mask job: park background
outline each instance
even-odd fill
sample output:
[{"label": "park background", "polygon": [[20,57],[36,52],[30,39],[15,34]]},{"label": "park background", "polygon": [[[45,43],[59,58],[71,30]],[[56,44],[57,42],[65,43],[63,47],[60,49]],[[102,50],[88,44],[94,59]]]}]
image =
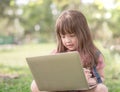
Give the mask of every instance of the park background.
[{"label": "park background", "polygon": [[88,22],[94,41],[95,45],[101,50],[105,58],[106,67],[105,68],[105,79],[106,77],[105,83],[108,87],[109,88],[109,92],[120,92],[120,67],[119,69],[120,63],[120,0],[0,0],[0,92],[30,92],[30,84],[33,78],[29,69],[27,65],[26,60],[25,58],[29,56],[35,56],[48,54],[56,47],[55,26],[55,22],[58,16],[63,10],[68,9],[74,9],[82,11],[86,18]]}]

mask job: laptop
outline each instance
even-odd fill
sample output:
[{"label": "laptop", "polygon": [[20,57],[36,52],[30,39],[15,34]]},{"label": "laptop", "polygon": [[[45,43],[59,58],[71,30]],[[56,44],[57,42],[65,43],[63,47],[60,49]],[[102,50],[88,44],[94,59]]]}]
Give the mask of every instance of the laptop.
[{"label": "laptop", "polygon": [[27,57],[26,60],[33,76],[33,77],[35,80],[39,90],[42,91],[60,91],[77,90],[87,90],[92,88],[96,86],[96,85],[91,86],[91,85],[88,84],[84,74],[82,65],[80,59],[79,53],[76,51],[72,51],[74,52],[58,53],[60,54],[50,55],[39,56],[31,57]]}]

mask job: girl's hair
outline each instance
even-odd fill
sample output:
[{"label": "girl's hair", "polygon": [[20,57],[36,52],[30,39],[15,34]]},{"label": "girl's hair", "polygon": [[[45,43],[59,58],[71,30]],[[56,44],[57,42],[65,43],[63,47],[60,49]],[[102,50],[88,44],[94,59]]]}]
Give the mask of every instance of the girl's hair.
[{"label": "girl's hair", "polygon": [[63,12],[62,12],[60,16],[58,18],[56,22],[56,26],[55,27],[57,36],[58,44],[57,51],[58,53],[62,52],[66,52],[67,49],[64,46],[62,42],[60,34],[64,34],[63,35],[67,33],[71,33],[69,34],[73,33],[77,36],[78,40],[78,51],[80,54],[81,60],[82,58],[83,66],[87,68],[91,68],[95,65],[97,65],[97,61],[96,52],[99,50],[94,46],[90,32],[90,30],[87,23],[85,16],[80,12],[76,10],[68,10]]}]

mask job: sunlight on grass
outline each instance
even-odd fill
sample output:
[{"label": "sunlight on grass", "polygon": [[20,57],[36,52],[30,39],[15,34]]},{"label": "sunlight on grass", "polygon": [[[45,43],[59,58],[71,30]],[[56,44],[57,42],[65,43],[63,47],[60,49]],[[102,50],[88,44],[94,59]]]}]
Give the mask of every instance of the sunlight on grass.
[{"label": "sunlight on grass", "polygon": [[9,50],[1,50],[0,53],[1,57],[0,55],[0,64],[14,66],[26,66],[26,57],[35,56],[48,54],[55,48],[55,44],[27,44],[29,45],[24,45],[20,46],[22,45],[16,46],[12,46],[14,47]]}]

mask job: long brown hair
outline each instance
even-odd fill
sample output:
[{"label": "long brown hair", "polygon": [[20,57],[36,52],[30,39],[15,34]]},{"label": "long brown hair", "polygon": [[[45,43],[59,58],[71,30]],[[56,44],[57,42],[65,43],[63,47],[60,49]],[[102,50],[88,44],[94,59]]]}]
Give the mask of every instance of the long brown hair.
[{"label": "long brown hair", "polygon": [[67,10],[63,12],[62,12],[60,16],[58,18],[56,22],[56,27],[55,25],[57,37],[58,43],[57,51],[58,53],[62,52],[66,52],[67,49],[64,46],[61,39],[60,34],[64,34],[63,35],[67,33],[73,33],[77,36],[78,40],[78,50],[80,54],[81,60],[82,58],[83,66],[86,67],[92,68],[96,63],[97,65],[96,51],[98,51],[98,50],[93,43],[93,41],[91,35],[90,30],[87,23],[85,16],[79,11],[75,10]]}]

